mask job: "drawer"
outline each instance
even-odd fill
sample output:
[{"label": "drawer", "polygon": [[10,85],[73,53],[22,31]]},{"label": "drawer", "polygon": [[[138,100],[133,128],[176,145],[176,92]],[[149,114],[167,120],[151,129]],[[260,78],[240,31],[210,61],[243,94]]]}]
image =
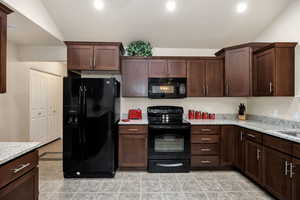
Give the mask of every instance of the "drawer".
[{"label": "drawer", "polygon": [[1,175],[0,182],[0,188],[1,188],[14,180],[18,178],[37,166],[38,164],[38,152],[36,151],[29,153],[22,156],[16,159],[1,166],[0,167],[0,177]]},{"label": "drawer", "polygon": [[247,139],[257,143],[260,143],[261,144],[263,139],[262,134],[258,132],[252,130],[246,129],[245,131],[245,135]]},{"label": "drawer", "polygon": [[219,135],[192,135],[192,140],[191,138],[192,143],[200,143],[204,144],[202,143],[206,144],[219,143]]},{"label": "drawer", "polygon": [[192,156],[191,161],[191,167],[195,167],[193,168],[200,167],[218,167],[220,162],[219,156]]},{"label": "drawer", "polygon": [[148,131],[148,126],[140,125],[136,125],[134,126],[131,125],[127,126],[119,126],[119,133],[122,134],[146,134]]},{"label": "drawer", "polygon": [[296,158],[300,158],[300,144],[298,144],[294,143],[293,146],[293,156],[298,157]]},{"label": "drawer", "polygon": [[192,134],[202,134],[206,135],[211,134],[220,134],[221,131],[221,127],[219,126],[192,126],[191,128]]},{"label": "drawer", "polygon": [[191,148],[192,155],[218,155],[219,153],[220,145],[218,144],[193,144],[192,143]]},{"label": "drawer", "polygon": [[279,138],[266,135],[264,135],[263,138],[263,143],[264,145],[277,150],[288,154],[292,154],[292,143],[286,140]]}]

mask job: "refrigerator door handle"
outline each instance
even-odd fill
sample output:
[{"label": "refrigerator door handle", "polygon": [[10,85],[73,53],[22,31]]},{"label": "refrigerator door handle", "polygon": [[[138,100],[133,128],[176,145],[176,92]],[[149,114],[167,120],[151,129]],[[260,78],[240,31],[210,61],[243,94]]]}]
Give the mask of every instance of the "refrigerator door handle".
[{"label": "refrigerator door handle", "polygon": [[83,89],[82,91],[82,86],[80,86],[79,89],[79,99],[78,100],[80,106],[81,104],[82,93]]},{"label": "refrigerator door handle", "polygon": [[86,93],[87,89],[85,85],[84,87],[83,92],[83,105],[87,104],[86,103]]}]

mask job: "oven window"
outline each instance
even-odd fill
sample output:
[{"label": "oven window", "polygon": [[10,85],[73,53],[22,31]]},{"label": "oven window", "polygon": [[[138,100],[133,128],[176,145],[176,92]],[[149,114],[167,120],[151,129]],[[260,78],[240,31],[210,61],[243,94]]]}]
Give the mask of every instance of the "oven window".
[{"label": "oven window", "polygon": [[182,136],[174,135],[170,135],[166,134],[164,135],[160,135],[155,137],[154,142],[154,151],[157,152],[184,152],[184,137]]},{"label": "oven window", "polygon": [[168,94],[173,94],[175,91],[175,87],[171,85],[155,85],[157,86],[152,86],[152,93],[161,94],[161,93]]}]

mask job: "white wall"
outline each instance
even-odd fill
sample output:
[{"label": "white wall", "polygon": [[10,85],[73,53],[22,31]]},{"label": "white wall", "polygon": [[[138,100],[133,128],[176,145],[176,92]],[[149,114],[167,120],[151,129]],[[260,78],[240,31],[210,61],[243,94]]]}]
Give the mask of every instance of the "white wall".
[{"label": "white wall", "polygon": [[29,138],[29,70],[34,69],[53,74],[62,76],[66,74],[66,68],[65,64],[60,63],[56,62],[20,62],[17,58],[17,54],[18,50],[16,45],[9,43],[8,45],[7,76],[7,93],[3,94],[0,94],[0,141],[27,141]]},{"label": "white wall", "polygon": [[62,41],[63,41],[63,37],[60,31],[51,17],[48,11],[44,5],[41,0],[2,0],[3,2],[23,15],[38,25],[46,31],[58,39]]},{"label": "white wall", "polygon": [[[300,1],[295,1],[279,16],[257,37],[256,41],[271,42],[277,41],[288,42],[296,42],[300,43]],[[267,97],[263,98],[248,98],[248,113],[261,115],[279,118],[300,121],[300,102],[299,98],[281,97]],[[296,49],[295,58],[296,65],[295,82],[295,93],[298,97],[300,94],[300,45],[298,45]]]}]

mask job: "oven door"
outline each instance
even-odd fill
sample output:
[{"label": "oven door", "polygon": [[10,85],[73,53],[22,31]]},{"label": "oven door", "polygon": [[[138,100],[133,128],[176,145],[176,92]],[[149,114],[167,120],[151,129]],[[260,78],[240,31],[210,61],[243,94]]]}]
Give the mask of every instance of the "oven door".
[{"label": "oven door", "polygon": [[149,125],[149,140],[148,153],[149,159],[161,160],[166,159],[190,159],[190,125]]},{"label": "oven door", "polygon": [[186,96],[186,78],[149,78],[148,81],[148,97],[151,98],[155,99],[170,98],[185,98]]}]

